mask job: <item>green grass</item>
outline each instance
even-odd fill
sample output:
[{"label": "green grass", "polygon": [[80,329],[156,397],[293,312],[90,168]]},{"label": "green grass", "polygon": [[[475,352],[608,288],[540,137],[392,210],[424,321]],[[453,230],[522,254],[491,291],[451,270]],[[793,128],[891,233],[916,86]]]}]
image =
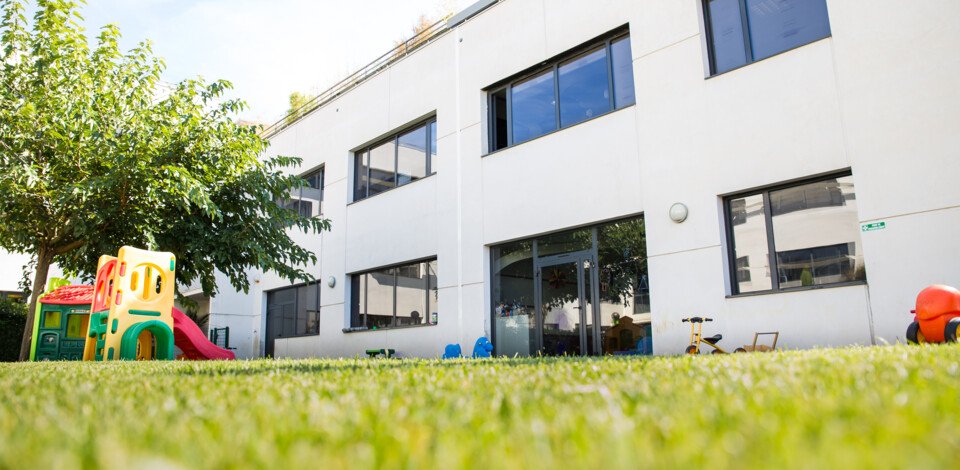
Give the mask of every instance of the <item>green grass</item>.
[{"label": "green grass", "polygon": [[128,468],[133,466],[223,468],[460,468],[743,468],[784,466],[795,468],[891,468],[956,467],[960,453],[960,347],[895,346],[764,354],[640,359],[632,358],[462,361],[362,360],[261,361],[226,363],[57,363],[0,365],[0,468]]}]

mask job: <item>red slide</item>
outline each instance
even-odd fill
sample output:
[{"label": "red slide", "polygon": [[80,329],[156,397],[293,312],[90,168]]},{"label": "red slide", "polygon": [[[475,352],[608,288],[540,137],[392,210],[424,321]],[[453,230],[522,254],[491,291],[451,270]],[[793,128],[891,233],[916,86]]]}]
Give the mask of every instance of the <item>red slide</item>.
[{"label": "red slide", "polygon": [[174,324],[174,336],[175,346],[181,350],[185,358],[191,360],[232,360],[236,357],[233,352],[219,347],[214,344],[207,339],[200,328],[188,317],[181,311],[174,307],[172,313]]}]

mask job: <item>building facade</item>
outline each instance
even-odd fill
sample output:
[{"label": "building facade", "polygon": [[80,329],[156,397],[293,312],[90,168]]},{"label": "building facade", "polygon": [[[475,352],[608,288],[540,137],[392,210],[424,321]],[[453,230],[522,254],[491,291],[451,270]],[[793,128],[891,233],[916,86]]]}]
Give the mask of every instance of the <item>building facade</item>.
[{"label": "building facade", "polygon": [[756,331],[779,331],[782,348],[902,342],[916,293],[929,283],[960,284],[960,89],[952,84],[960,73],[959,3],[953,0],[902,2],[890,0],[503,0],[481,2],[415,49],[270,136],[272,154],[300,156],[310,187],[282,202],[294,210],[331,219],[333,229],[320,235],[291,234],[319,256],[315,284],[292,286],[268,273],[256,274],[249,294],[234,293],[226,281],[209,305],[211,327],[228,326],[239,357],[352,357],[372,348],[392,348],[406,357],[438,357],[447,343],[460,343],[468,355],[477,337],[491,337],[497,354],[678,354],[685,348],[690,328],[681,319],[697,315],[714,318],[703,331],[723,334],[722,346],[750,344]]}]

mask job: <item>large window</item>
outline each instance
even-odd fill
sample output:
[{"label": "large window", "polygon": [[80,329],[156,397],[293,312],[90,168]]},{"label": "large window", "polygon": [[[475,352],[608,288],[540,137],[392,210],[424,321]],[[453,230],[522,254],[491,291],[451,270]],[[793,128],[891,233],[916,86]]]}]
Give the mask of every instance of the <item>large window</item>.
[{"label": "large window", "polygon": [[277,338],[284,338],[319,335],[319,322],[320,290],[317,282],[305,285],[291,287],[273,291],[267,293],[267,311],[266,340],[265,351],[267,356],[274,356],[274,343]]},{"label": "large window", "polygon": [[489,111],[490,151],[494,151],[535,138],[633,104],[635,97],[629,34],[618,33],[567,53],[535,70],[520,75],[489,91]]},{"label": "large window", "polygon": [[391,267],[351,275],[351,329],[381,329],[394,327],[437,324],[438,319],[437,260],[424,261]]},{"label": "large window", "polygon": [[526,356],[539,354],[649,354],[652,350],[652,322],[644,219],[639,217],[507,243],[491,247],[491,289],[493,338],[496,354],[502,356]]},{"label": "large window", "polygon": [[436,172],[437,140],[436,120],[432,119],[409,130],[396,134],[385,140],[355,152],[355,162],[354,201],[361,200],[426,177]]},{"label": "large window", "polygon": [[298,212],[305,217],[314,217],[322,214],[322,209],[324,178],[324,170],[322,167],[318,169],[301,176],[306,182],[306,186],[297,189],[291,190],[289,198],[281,200],[279,204],[286,209]]},{"label": "large window", "polygon": [[849,173],[838,175],[732,197],[726,200],[727,217],[734,294],[781,290],[866,281],[866,276],[861,246],[857,204],[852,177]]},{"label": "large window", "polygon": [[704,0],[705,23],[707,27],[712,74],[718,74],[830,36],[831,32],[827,13],[826,0]]}]

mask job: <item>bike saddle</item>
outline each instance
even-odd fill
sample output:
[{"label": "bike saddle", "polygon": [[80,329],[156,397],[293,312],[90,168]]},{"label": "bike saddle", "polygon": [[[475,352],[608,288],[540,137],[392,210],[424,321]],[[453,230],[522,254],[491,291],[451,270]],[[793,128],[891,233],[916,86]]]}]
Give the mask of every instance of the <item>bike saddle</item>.
[{"label": "bike saddle", "polygon": [[712,344],[715,344],[722,340],[722,334],[716,334],[716,335],[709,337],[703,337],[702,340]]}]

